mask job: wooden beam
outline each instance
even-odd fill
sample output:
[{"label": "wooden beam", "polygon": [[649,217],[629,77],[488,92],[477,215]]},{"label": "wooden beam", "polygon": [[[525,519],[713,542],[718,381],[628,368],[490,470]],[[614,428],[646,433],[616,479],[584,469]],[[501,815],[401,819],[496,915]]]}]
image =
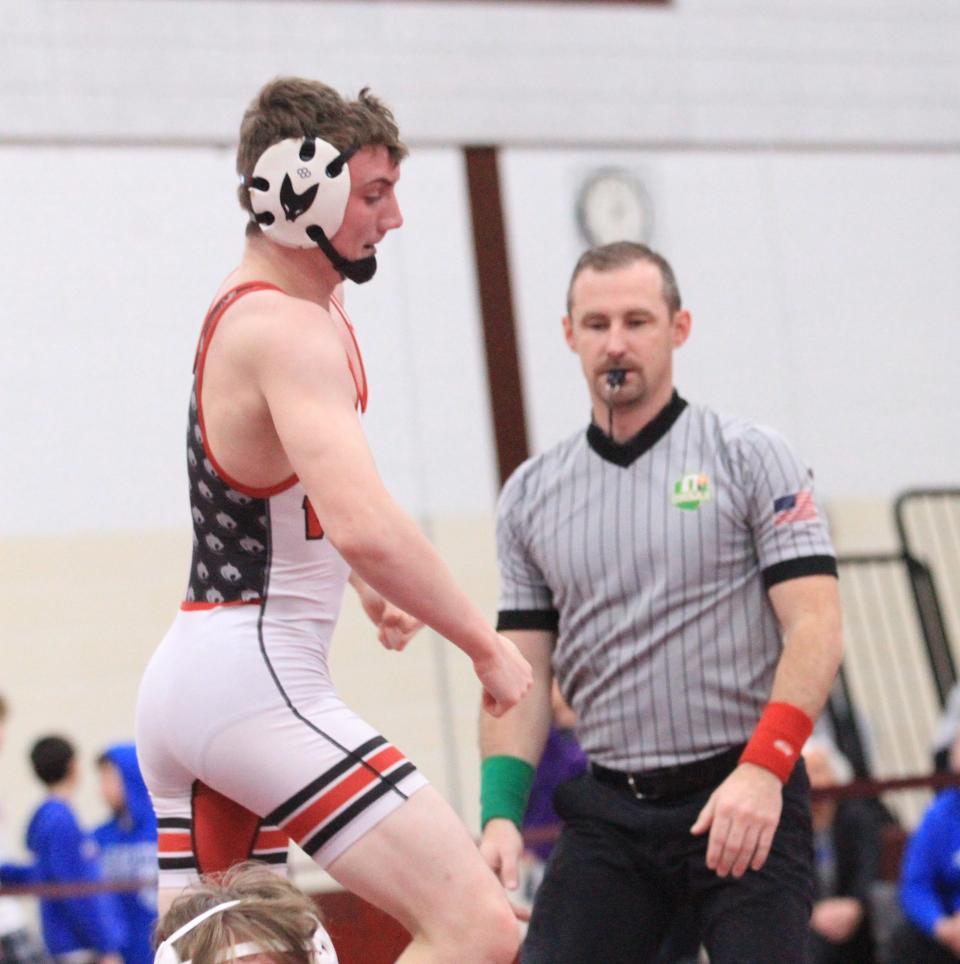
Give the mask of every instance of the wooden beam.
[{"label": "wooden beam", "polygon": [[472,223],[492,417],[501,486],[518,465],[529,456],[522,384],[511,289],[496,148],[488,146],[473,146],[464,148]]}]

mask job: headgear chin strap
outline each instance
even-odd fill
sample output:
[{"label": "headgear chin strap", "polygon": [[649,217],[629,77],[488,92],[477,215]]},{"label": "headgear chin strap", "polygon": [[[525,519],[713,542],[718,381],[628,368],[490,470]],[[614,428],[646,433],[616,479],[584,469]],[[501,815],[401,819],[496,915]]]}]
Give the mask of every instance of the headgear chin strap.
[{"label": "headgear chin strap", "polygon": [[286,139],[268,147],[257,161],[252,176],[245,180],[255,220],[266,237],[284,246],[305,249],[318,245],[336,270],[344,277],[359,284],[371,280],[376,270],[375,256],[354,260],[345,259],[329,241],[342,224],[350,192],[350,175],[347,163],[358,148],[354,147],[342,152],[326,141],[313,137]]},{"label": "headgear chin strap", "polygon": [[[158,946],[153,964],[192,964],[191,960],[181,962],[173,944],[210,917],[241,904],[242,900],[232,900],[220,904],[203,912],[183,925]],[[290,948],[272,946],[269,941],[264,944],[250,941],[225,947],[217,957],[215,962],[231,962],[240,958],[257,954],[279,952],[289,952]],[[331,941],[324,927],[317,921],[311,940],[311,964],[338,964],[338,957]]]},{"label": "headgear chin strap", "polygon": [[313,226],[307,229],[308,234],[322,250],[333,266],[341,275],[357,284],[361,284],[371,280],[377,269],[376,257],[372,256],[355,260],[349,260],[340,255],[336,250],[320,226]]}]

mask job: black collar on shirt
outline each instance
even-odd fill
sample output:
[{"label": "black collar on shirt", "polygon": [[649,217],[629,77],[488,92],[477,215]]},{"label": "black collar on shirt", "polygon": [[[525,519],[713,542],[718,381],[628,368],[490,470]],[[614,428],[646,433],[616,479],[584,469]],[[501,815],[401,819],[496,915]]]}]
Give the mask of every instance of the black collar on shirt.
[{"label": "black collar on shirt", "polygon": [[670,429],[687,406],[687,402],[674,390],[669,402],[652,420],[630,439],[622,443],[616,442],[604,432],[593,420],[587,430],[587,439],[590,446],[600,457],[622,467],[627,467],[656,444]]}]

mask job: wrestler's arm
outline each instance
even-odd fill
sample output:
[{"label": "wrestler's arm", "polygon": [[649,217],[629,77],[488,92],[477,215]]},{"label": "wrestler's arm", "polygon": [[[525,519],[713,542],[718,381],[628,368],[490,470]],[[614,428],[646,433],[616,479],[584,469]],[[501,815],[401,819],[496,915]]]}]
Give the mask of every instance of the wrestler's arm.
[{"label": "wrestler's arm", "polygon": [[[483,713],[480,722],[481,758],[503,755],[519,758],[534,767],[538,765],[547,739],[553,715],[551,700],[552,669],[551,660],[557,634],[544,630],[507,630],[504,635],[513,641],[530,664],[533,671],[533,681],[530,691],[520,703],[502,716],[495,719]],[[494,818],[485,824],[480,845],[481,854],[508,889],[515,889],[518,884],[518,863],[523,851],[523,842],[519,828],[510,819]]]},{"label": "wrestler's arm", "polygon": [[435,629],[469,655],[485,689],[484,703],[491,712],[501,712],[518,701],[529,685],[529,668],[509,641],[495,633],[478,609],[456,584],[449,570],[412,518],[391,499],[379,476],[357,416],[355,387],[345,362],[343,346],[328,314],[316,305],[294,299],[270,299],[269,323],[255,326],[256,336],[246,343],[247,358],[271,416],[276,433],[293,468],[303,484],[327,536],[359,577],[398,607]]},{"label": "wrestler's arm", "polygon": [[356,572],[352,572],[349,579],[367,616],[378,630],[378,639],[387,650],[402,651],[410,640],[423,626],[422,622],[391,603],[359,577]]},{"label": "wrestler's arm", "polygon": [[[769,591],[770,600],[781,627],[784,646],[776,671],[770,702],[788,703],[800,709],[811,719],[816,719],[825,704],[842,656],[841,608],[836,577],[828,575],[810,575],[776,583]],[[721,876],[741,876],[749,866],[758,871],[766,861],[782,809],[781,782],[771,771],[751,763],[742,763],[713,794],[692,828],[693,833],[710,832],[706,864]]]}]

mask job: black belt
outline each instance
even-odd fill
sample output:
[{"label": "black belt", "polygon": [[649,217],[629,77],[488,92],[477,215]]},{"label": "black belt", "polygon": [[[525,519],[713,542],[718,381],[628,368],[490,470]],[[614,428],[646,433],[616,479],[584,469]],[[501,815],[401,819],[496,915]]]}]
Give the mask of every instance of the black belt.
[{"label": "black belt", "polygon": [[592,776],[599,782],[609,785],[638,799],[655,801],[681,797],[719,785],[735,768],[744,748],[742,744],[716,755],[690,763],[632,773],[609,769],[598,764],[591,763]]}]

